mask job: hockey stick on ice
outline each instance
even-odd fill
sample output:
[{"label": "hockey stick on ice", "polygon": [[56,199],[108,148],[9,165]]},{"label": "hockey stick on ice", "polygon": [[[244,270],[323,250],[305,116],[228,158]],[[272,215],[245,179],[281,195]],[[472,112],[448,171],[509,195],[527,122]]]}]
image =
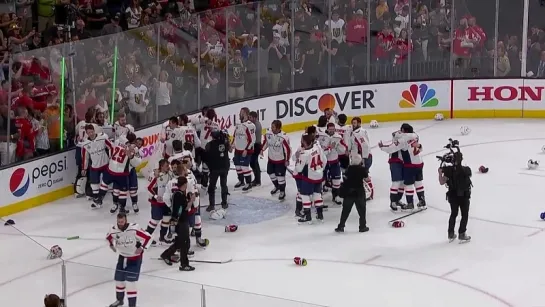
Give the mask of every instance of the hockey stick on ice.
[{"label": "hockey stick on ice", "polygon": [[389,221],[389,223],[391,223],[395,221],[397,221],[410,216],[426,210],[427,210],[427,207],[426,207],[422,209],[417,209],[417,210],[410,213],[397,218]]},{"label": "hockey stick on ice", "polygon": [[217,264],[224,264],[229,263],[233,261],[233,259],[229,259],[221,261],[217,261],[203,260],[191,260],[190,258],[190,262],[199,263]]}]

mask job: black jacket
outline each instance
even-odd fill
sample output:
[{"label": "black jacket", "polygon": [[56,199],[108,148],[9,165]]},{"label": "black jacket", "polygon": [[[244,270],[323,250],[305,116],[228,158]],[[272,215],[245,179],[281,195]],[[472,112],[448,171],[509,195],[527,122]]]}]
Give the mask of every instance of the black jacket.
[{"label": "black jacket", "polygon": [[363,197],[365,200],[365,190],[363,184],[364,178],[368,178],[368,170],[364,166],[360,165],[350,165],[347,169],[345,173],[346,178],[343,182],[341,186],[341,197],[346,198],[350,197],[353,198]]},{"label": "black jacket", "polygon": [[187,212],[188,204],[188,200],[186,196],[185,192],[179,191],[177,191],[173,194],[172,199],[172,218],[178,221],[179,222],[188,222],[188,210]]},{"label": "black jacket", "polygon": [[230,145],[228,141],[212,140],[206,145],[205,152],[206,150],[205,158],[205,162],[211,172],[216,171],[228,171],[230,168],[230,164],[229,153]]},{"label": "black jacket", "polygon": [[470,168],[466,166],[456,166],[458,167],[450,166],[446,166],[442,168],[443,175],[448,178],[447,184],[448,188],[447,196],[464,197],[470,197],[471,194],[472,182],[471,180],[472,172]]}]

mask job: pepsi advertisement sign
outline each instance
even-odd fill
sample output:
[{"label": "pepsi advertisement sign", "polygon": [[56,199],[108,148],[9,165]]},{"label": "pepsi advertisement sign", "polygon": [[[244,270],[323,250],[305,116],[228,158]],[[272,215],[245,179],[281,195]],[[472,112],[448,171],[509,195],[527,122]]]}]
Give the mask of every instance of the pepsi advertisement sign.
[{"label": "pepsi advertisement sign", "polygon": [[0,178],[3,186],[7,186],[9,190],[9,194],[1,194],[11,196],[9,199],[2,199],[0,206],[10,205],[9,204],[56,190],[71,185],[74,180],[77,170],[74,157],[74,151],[69,151],[60,154],[34,161],[29,162],[3,171],[7,176]]}]

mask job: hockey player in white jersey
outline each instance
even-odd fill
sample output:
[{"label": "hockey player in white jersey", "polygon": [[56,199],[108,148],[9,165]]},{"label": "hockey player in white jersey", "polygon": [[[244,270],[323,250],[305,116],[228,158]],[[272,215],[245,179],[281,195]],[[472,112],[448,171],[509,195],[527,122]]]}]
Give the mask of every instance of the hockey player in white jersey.
[{"label": "hockey player in white jersey", "polygon": [[[81,172],[82,168],[82,159],[81,146],[76,146],[75,156],[76,164],[78,171],[75,182],[74,187],[74,192],[76,197],[84,197],[86,189],[88,184],[87,180],[87,176],[82,176]],[[80,121],[75,128],[77,134],[76,137],[76,145],[86,140],[87,136],[85,127],[90,124],[92,125],[96,134],[100,134],[100,130],[99,126],[94,123],[94,110],[89,109],[85,115],[85,120]],[[89,197],[92,195],[86,195]]]},{"label": "hockey player in white jersey", "polygon": [[344,142],[347,147],[347,152],[343,154],[339,154],[339,161],[342,174],[347,169],[350,163],[349,157],[350,147],[350,139],[352,132],[352,125],[346,125],[347,120],[347,116],[344,114],[338,114],[338,124],[336,127],[336,132],[342,137]]},{"label": "hockey player in white jersey", "polygon": [[183,115],[179,116],[179,121],[180,127],[182,131],[181,134],[181,140],[184,146],[187,143],[191,144],[192,148],[198,148],[202,147],[200,139],[194,126],[190,123],[188,118],[187,115]]},{"label": "hockey player in white jersey", "polygon": [[279,120],[273,120],[270,127],[264,135],[263,146],[261,153],[263,157],[263,152],[268,149],[268,153],[267,172],[274,186],[273,190],[271,191],[271,195],[274,195],[280,192],[279,196],[279,200],[284,200],[286,195],[285,193],[286,183],[286,172],[289,165],[291,154],[291,150],[289,138],[282,130],[282,122]]},{"label": "hockey player in white jersey", "polygon": [[337,113],[332,109],[330,108],[326,108],[324,111],[324,116],[326,117],[327,121],[327,123],[331,123],[338,124],[339,120]]},{"label": "hockey player in white jersey", "polygon": [[[422,148],[418,136],[413,132],[404,132],[407,131],[413,131],[412,127],[405,123],[402,127],[403,134],[398,141],[397,145],[388,147],[388,152],[393,152],[397,150],[401,150],[401,157],[403,161],[403,180],[407,204],[402,206],[402,210],[410,210],[414,209],[414,200],[415,186],[421,187],[421,191],[419,195],[418,209],[424,209],[426,205],[424,198],[423,187],[423,162],[421,154]],[[386,147],[382,143],[379,143],[379,147]]]},{"label": "hockey player in white jersey", "polygon": [[201,247],[207,247],[209,240],[202,238],[202,221],[200,211],[200,187],[198,183],[197,179],[191,171],[192,167],[190,159],[186,158],[187,159],[182,160],[182,173],[179,175],[186,177],[188,181],[187,187],[187,191],[188,197],[191,197],[190,193],[195,196],[195,200],[193,204],[188,213],[189,219],[189,224],[192,229],[190,235],[195,237],[197,245]]},{"label": "hockey player in white jersey", "polygon": [[253,153],[256,135],[255,132],[255,126],[249,119],[249,109],[245,107],[240,110],[239,116],[240,122],[235,127],[234,136],[231,143],[231,149],[234,149],[234,155],[233,162],[237,172],[238,182],[235,186],[235,189],[242,188],[243,193],[251,190],[252,184],[252,171],[250,167],[250,161]]},{"label": "hockey player in white jersey", "polygon": [[124,306],[125,295],[128,297],[128,307],[136,307],[137,299],[137,284],[141,270],[143,254],[151,242],[151,235],[140,228],[138,224],[128,222],[125,213],[119,213],[117,216],[117,222],[109,231],[106,238],[112,251],[119,254],[114,275],[116,294],[116,301],[108,306],[111,307],[117,307]]},{"label": "hockey player in white jersey", "polygon": [[402,131],[395,131],[392,135],[392,143],[388,145],[382,144],[384,143],[379,143],[379,148],[383,151],[389,154],[388,162],[390,167],[391,178],[390,199],[390,207],[393,212],[397,211],[405,205],[400,202],[404,194],[403,177],[403,161],[401,155],[401,149],[398,147],[400,139],[404,136]]},{"label": "hockey player in white jersey", "polygon": [[299,220],[300,223],[308,222],[312,222],[311,211],[311,207],[313,203],[317,213],[317,220],[323,221],[323,210],[322,187],[323,175],[327,160],[326,156],[318,144],[314,143],[312,136],[307,134],[302,137],[303,150],[297,153],[296,152],[297,162],[295,166],[295,172],[301,174],[301,183],[300,192],[303,208],[303,216]]},{"label": "hockey player in white jersey", "polygon": [[332,186],[332,194],[333,202],[338,205],[342,205],[342,201],[339,198],[339,191],[342,177],[340,164],[339,159],[339,155],[347,153],[347,147],[343,139],[336,131],[335,123],[328,123],[326,133],[325,148],[325,152],[327,159],[327,164],[324,173],[324,177],[327,180],[331,180]]},{"label": "hockey player in white jersey", "polygon": [[[93,125],[89,124],[85,126],[87,138],[77,144],[81,149],[82,160],[81,171],[81,175],[85,178],[88,174],[90,185],[92,190],[93,198],[98,198],[99,196],[101,178],[105,173],[107,169],[109,161],[108,153],[106,151],[107,146],[106,142],[109,138],[104,134],[97,134],[94,129]],[[91,208],[95,209],[99,207],[91,205]]]},{"label": "hockey player in white jersey", "polygon": [[[205,116],[198,116],[190,118],[190,122],[196,129],[197,134],[200,139],[200,147],[195,149],[195,159],[197,168],[205,155],[204,149],[208,143],[208,142],[212,141],[212,132],[221,130],[218,122],[217,121],[217,116],[214,109],[207,109]],[[201,178],[200,183],[203,188],[207,188],[209,179],[209,171],[208,166],[202,161]]]},{"label": "hockey player in white jersey", "polygon": [[135,130],[133,126],[127,123],[127,118],[125,113],[119,113],[115,122],[113,126],[115,138],[115,140],[119,139],[119,137],[124,136],[125,136],[130,132],[135,133]]},{"label": "hockey player in white jersey", "polygon": [[[372,165],[372,157],[370,145],[369,138],[367,131],[361,126],[362,123],[360,117],[354,117],[352,120],[352,126],[353,130],[350,139],[350,152],[360,154],[364,161],[364,165],[369,172]],[[374,197],[374,190],[372,181],[370,176],[364,180],[371,191],[371,196],[368,198],[371,199]]]},{"label": "hockey player in white jersey", "polygon": [[118,203],[114,203],[110,211],[113,215],[119,208],[121,213],[127,213],[129,212],[125,209],[128,191],[128,182],[127,178],[129,174],[129,162],[135,167],[141,163],[141,159],[137,156],[135,156],[137,149],[135,145],[133,145],[136,139],[136,135],[130,132],[127,136],[127,144],[119,144],[117,145],[107,140],[106,143],[109,153],[110,158],[108,166],[108,170],[101,183],[99,197],[94,200],[94,206],[102,206],[103,199],[108,190],[108,186],[113,183],[113,193],[119,195]]},{"label": "hockey player in white jersey", "polygon": [[179,122],[177,117],[174,116],[169,119],[168,124],[169,125],[163,126],[163,131],[160,139],[165,145],[164,158],[167,159],[174,154],[172,146],[172,142],[175,140],[182,140],[183,136],[183,129],[179,126]]},{"label": "hockey player in white jersey", "polygon": [[[160,228],[159,243],[168,244],[172,243],[166,236],[169,230],[171,214],[170,209],[163,200],[163,196],[168,183],[173,177],[171,172],[169,163],[165,158],[159,161],[158,169],[156,172],[154,177],[147,187],[149,194],[149,201],[151,205],[151,217],[146,230],[148,233],[153,234],[160,222],[161,224]],[[153,245],[157,244],[154,240]]]}]

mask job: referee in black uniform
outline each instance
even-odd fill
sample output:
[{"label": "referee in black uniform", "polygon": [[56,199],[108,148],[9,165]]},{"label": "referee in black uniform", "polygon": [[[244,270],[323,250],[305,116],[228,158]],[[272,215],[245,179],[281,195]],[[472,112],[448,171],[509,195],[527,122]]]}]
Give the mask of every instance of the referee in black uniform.
[{"label": "referee in black uniform", "polygon": [[253,111],[249,113],[249,119],[255,126],[255,130],[256,140],[254,146],[254,151],[251,158],[250,163],[254,176],[254,181],[252,182],[252,186],[261,186],[261,171],[259,163],[259,156],[261,152],[262,148],[262,126],[259,120],[257,112]]}]

